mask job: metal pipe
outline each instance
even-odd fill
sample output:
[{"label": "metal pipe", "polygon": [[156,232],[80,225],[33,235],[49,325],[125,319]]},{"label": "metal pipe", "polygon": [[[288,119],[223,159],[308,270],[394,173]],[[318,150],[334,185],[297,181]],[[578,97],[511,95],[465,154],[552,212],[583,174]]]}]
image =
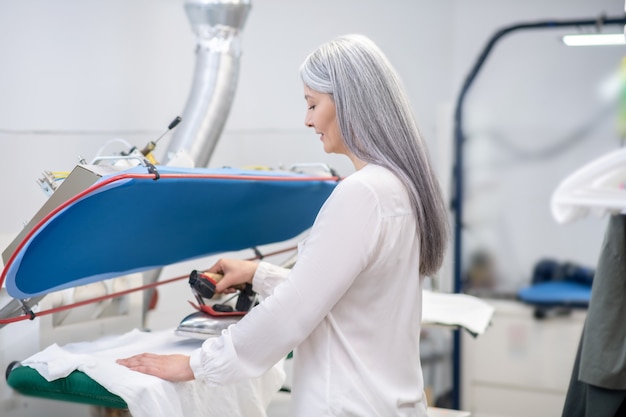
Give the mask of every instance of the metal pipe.
[{"label": "metal pipe", "polygon": [[251,6],[250,0],[187,0],[184,6],[187,15],[197,39],[196,54],[196,63],[191,90],[182,117],[182,121],[165,152],[164,164],[183,153],[199,167],[207,166],[225,124],[232,105],[239,74],[241,50],[240,45],[240,33],[244,25]]}]

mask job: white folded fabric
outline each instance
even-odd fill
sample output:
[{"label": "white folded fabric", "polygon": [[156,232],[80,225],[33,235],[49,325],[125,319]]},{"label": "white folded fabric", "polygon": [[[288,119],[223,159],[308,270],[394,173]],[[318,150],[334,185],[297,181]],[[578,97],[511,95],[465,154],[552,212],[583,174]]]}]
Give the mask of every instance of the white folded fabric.
[{"label": "white folded fabric", "polygon": [[151,376],[132,371],[123,366],[116,364],[114,360],[146,352],[161,354],[187,354],[201,346],[202,340],[181,338],[175,335],[173,329],[155,332],[145,332],[134,330],[122,335],[104,337],[92,342],[71,343],[62,347],[54,344],[23,361],[22,364],[33,368],[49,381],[65,377],[75,370],[81,371],[112,393],[125,400],[133,417],[152,417],[160,415],[171,417],[211,416],[231,417],[265,417],[267,407],[273,396],[281,387],[285,379],[285,375],[282,362],[273,367],[262,377],[219,387],[209,386],[198,380],[180,383],[173,383]]},{"label": "white folded fabric", "polygon": [[475,336],[482,334],[490,324],[495,308],[486,302],[476,297],[465,294],[457,293],[438,293],[427,290],[423,290],[423,301],[422,324],[436,324],[462,327]]}]

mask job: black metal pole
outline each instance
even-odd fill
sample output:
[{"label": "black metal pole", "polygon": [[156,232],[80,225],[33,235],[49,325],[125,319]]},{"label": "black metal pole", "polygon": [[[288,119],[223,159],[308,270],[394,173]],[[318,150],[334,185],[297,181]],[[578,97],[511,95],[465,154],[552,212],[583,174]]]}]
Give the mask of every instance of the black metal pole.
[{"label": "black metal pole", "polygon": [[[489,40],[467,77],[458,96],[454,114],[454,164],[453,168],[454,188],[454,194],[452,200],[452,208],[454,212],[454,243],[453,247],[454,255],[453,261],[454,287],[454,292],[459,294],[462,290],[462,256],[463,202],[463,147],[465,139],[463,132],[463,105],[470,87],[496,43],[506,35],[516,31],[534,29],[549,29],[569,27],[595,26],[599,27],[617,24],[626,25],[626,17],[601,17],[594,19],[562,20],[549,20],[515,24],[498,30]],[[460,359],[461,339],[460,330],[455,330],[453,336],[453,372],[452,405],[454,409],[460,409],[460,369],[461,363]]]}]

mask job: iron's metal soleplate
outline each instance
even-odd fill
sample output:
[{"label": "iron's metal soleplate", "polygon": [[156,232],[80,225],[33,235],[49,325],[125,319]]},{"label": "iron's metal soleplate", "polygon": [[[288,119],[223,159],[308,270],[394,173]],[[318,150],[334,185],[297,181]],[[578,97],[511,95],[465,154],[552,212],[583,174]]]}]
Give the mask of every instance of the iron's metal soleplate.
[{"label": "iron's metal soleplate", "polygon": [[222,331],[232,324],[236,323],[244,316],[234,316],[214,317],[199,311],[186,316],[181,322],[175,331],[175,334],[179,336],[203,340],[220,335]]}]

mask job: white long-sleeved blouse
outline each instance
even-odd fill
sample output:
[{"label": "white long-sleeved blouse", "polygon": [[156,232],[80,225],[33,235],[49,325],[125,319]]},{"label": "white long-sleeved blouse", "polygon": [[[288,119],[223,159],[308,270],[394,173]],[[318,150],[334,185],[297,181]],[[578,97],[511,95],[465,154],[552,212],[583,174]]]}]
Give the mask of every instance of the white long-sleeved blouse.
[{"label": "white long-sleeved blouse", "polygon": [[261,375],[293,349],[292,413],[293,417],[352,416],[427,416],[419,351],[422,279],[419,275],[419,242],[414,218],[406,189],[390,170],[374,165],[367,165],[343,180],[323,205],[307,238],[299,246],[297,263],[290,271],[261,261],[253,279],[253,289],[262,297],[262,302],[248,313],[241,321],[225,330],[220,337],[207,340],[200,349],[192,353],[190,363],[196,377],[213,384],[222,384]]}]

